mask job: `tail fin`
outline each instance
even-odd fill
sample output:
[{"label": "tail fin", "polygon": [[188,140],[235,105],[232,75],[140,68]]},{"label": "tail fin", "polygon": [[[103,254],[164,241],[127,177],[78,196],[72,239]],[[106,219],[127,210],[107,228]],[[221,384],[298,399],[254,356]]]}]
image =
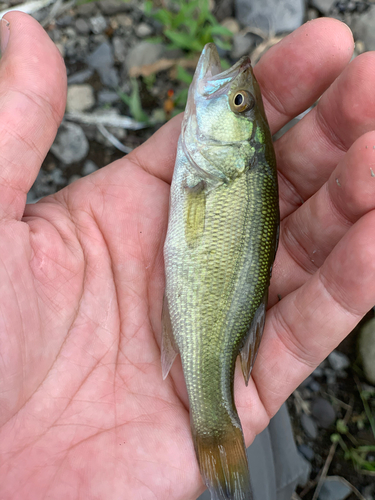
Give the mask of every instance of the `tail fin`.
[{"label": "tail fin", "polygon": [[242,432],[240,428],[232,425],[225,434],[215,435],[210,435],[206,434],[202,435],[195,434],[194,439],[197,457],[202,477],[211,494],[211,500],[253,500],[245,446]]}]

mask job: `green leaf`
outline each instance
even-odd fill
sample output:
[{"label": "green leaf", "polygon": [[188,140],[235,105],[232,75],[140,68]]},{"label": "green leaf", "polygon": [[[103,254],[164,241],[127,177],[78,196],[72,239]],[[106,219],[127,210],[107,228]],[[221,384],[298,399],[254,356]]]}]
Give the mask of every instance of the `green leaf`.
[{"label": "green leaf", "polygon": [[165,9],[160,9],[152,16],[162,24],[167,26],[171,26],[173,22],[173,14],[167,10]]},{"label": "green leaf", "polygon": [[176,107],[183,107],[183,109],[186,105],[188,94],[188,89],[182,89],[182,90],[175,94],[175,103]]},{"label": "green leaf", "polygon": [[150,15],[152,11],[153,7],[153,1],[151,0],[147,0],[144,5],[144,10],[145,14],[146,14]]},{"label": "green leaf", "polygon": [[177,72],[176,79],[185,83],[188,85],[190,85],[193,79],[193,76],[180,65],[178,65],[177,68]]},{"label": "green leaf", "polygon": [[214,38],[214,41],[217,46],[223,50],[231,50],[232,47],[230,43],[224,41],[218,38]]},{"label": "green leaf", "polygon": [[183,49],[190,50],[197,50],[197,51],[201,50],[201,44],[196,40],[192,39],[192,37],[185,33],[179,32],[175,32],[171,30],[165,30],[164,34],[178,47]]},{"label": "green leaf", "polygon": [[148,122],[149,120],[147,114],[143,111],[139,93],[139,89],[138,84],[136,79],[131,79],[132,91],[130,95],[124,94],[126,93],[118,92],[118,93],[122,100],[128,105],[130,113],[135,120],[141,122]]},{"label": "green leaf", "polygon": [[348,432],[348,428],[346,424],[343,419],[338,419],[336,423],[336,427],[338,432],[341,434],[347,434]]},{"label": "green leaf", "polygon": [[211,27],[211,34],[214,35],[220,35],[224,36],[233,37],[233,33],[227,28],[219,24],[218,24]]}]

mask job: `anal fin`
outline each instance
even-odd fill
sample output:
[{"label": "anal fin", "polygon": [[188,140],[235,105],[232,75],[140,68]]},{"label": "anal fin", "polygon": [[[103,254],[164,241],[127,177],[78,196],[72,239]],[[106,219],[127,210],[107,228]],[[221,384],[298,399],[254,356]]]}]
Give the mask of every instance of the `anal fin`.
[{"label": "anal fin", "polygon": [[167,377],[169,372],[178,353],[178,349],[173,336],[172,327],[169,310],[168,303],[166,296],[164,294],[162,313],[162,336],[161,359],[163,381]]},{"label": "anal fin", "polygon": [[240,352],[241,360],[241,366],[246,385],[247,387],[252,368],[256,358],[264,328],[268,295],[268,290],[267,290],[256,312],[252,321],[246,338],[245,343]]}]

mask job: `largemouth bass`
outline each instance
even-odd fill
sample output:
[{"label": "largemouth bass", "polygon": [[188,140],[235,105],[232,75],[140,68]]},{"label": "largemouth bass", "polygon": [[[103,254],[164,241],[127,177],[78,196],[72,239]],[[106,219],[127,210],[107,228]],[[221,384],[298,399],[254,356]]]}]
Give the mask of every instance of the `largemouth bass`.
[{"label": "largemouth bass", "polygon": [[176,356],[180,353],[189,398],[192,436],[201,473],[213,500],[250,500],[252,496],[245,445],[241,425],[234,402],[233,387],[236,357],[240,354],[243,374],[247,385],[263,331],[271,272],[277,246],[279,221],[278,192],[275,156],[260,91],[248,57],[244,57],[223,73],[215,44],[207,44],[203,50],[190,88],[180,138],[171,189],[169,221],[164,250],[166,285],[163,309],[162,368],[166,378]]}]

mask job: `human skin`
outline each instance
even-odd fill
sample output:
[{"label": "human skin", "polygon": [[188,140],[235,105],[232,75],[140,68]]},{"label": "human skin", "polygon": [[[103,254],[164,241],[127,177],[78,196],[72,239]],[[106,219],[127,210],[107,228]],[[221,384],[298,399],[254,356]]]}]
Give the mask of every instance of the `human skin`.
[{"label": "human skin", "polygon": [[[33,205],[25,206],[27,193],[54,138],[65,108],[66,74],[62,57],[38,23],[27,15],[15,12],[6,15],[10,31],[9,42],[0,63],[0,490],[1,500],[47,499],[52,500],[94,499],[193,500],[204,490],[196,461],[190,433],[188,403],[180,363],[177,359],[168,378],[162,382],[160,358],[161,313],[164,284],[162,249],[167,223],[169,189],[182,117],[175,117],[136,151]],[[370,172],[375,170],[375,53],[365,53],[350,62],[354,43],[349,28],[334,19],[320,19],[307,23],[270,50],[255,67],[273,134],[324,94],[316,107],[275,143],[279,172],[281,223],[280,242],[273,273],[265,331],[249,385],[246,389],[240,370],[236,373],[235,395],[247,445],[264,429],[287,397],[340,342],[375,303],[375,179]]]}]

